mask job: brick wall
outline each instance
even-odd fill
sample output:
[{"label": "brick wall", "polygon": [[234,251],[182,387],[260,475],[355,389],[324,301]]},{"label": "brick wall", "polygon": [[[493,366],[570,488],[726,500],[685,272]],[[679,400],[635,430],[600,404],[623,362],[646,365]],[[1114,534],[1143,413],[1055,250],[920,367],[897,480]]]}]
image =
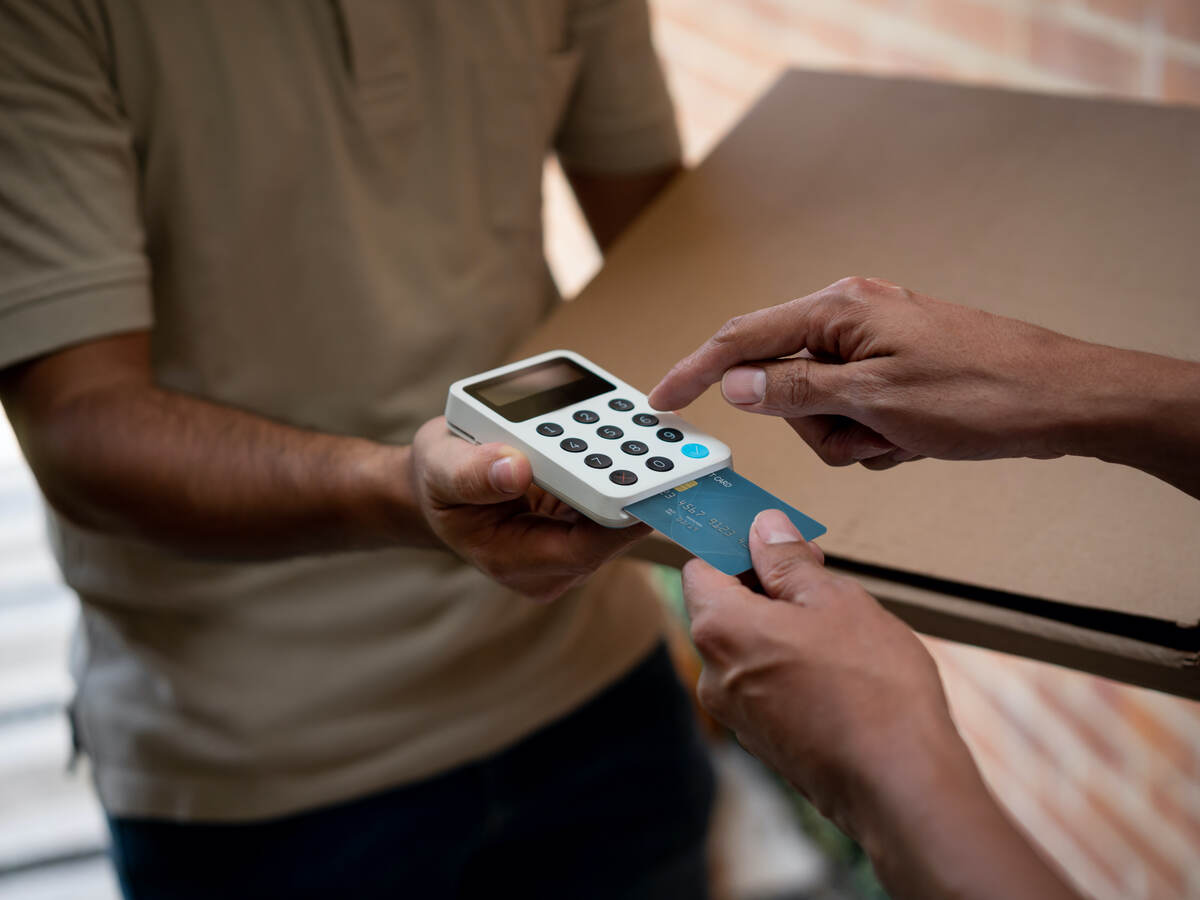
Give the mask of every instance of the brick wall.
[{"label": "brick wall", "polygon": [[743,109],[746,86],[761,89],[780,68],[789,64],[936,78],[1060,92],[1088,93],[1200,105],[1200,0],[837,0],[653,0],[660,49],[667,61],[681,108],[688,146],[707,151],[706,136],[715,136]]},{"label": "brick wall", "polygon": [[1200,3],[1191,0],[971,0],[865,0],[861,5],[884,15],[900,16],[934,36],[945,36],[992,55],[1026,62],[1036,71],[1108,93],[1180,102],[1200,102]]},{"label": "brick wall", "polygon": [[[687,0],[650,0],[658,44],[678,108],[687,158],[699,160],[786,65],[948,79],[1046,91],[1101,94],[1200,105],[1200,0]],[[1098,899],[1200,897],[1200,704],[966,646],[930,640],[960,726],[993,789],[1018,820],[1083,889]],[[547,194],[548,244],[555,273],[570,294],[599,263],[560,180],[550,179]]]},{"label": "brick wall", "polygon": [[1098,900],[1145,898],[1160,900],[1200,897],[1200,704],[1039,663],[941,641],[928,640],[944,680],[955,718],[993,791],[1025,829],[1086,893]]}]

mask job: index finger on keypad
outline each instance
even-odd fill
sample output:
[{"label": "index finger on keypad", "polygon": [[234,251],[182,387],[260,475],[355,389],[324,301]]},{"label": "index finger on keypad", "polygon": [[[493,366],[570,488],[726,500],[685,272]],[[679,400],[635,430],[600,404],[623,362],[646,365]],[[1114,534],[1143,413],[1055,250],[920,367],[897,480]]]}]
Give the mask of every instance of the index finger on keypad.
[{"label": "index finger on keypad", "polygon": [[839,296],[827,289],[812,295],[730,319],[697,350],[677,363],[649,394],[648,401],[653,408],[661,410],[679,409],[691,403],[711,385],[721,380],[726,370],[743,362],[774,359],[806,350],[823,349],[821,340],[823,327],[840,305]]}]

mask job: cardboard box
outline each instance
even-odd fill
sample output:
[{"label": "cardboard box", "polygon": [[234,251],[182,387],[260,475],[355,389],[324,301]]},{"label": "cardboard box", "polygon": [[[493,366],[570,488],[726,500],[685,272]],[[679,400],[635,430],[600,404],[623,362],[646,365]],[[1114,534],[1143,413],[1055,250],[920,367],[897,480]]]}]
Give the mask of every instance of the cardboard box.
[{"label": "cardboard box", "polygon": [[[577,350],[646,391],[729,317],[811,292],[849,273],[883,277],[928,294],[1023,319],[1089,340],[1196,359],[1200,350],[1200,110],[1056,97],[937,84],[793,71],[783,76],[703,163],[673,186],[616,246],[599,276],[518,350],[520,356],[559,346]],[[921,461],[883,472],[825,467],[781,420],[736,412],[712,389],[685,414],[733,445],[735,469],[829,526],[822,543],[831,566],[846,569],[920,631],[1049,661],[1200,699],[1200,503],[1146,474],[1092,460],[960,462]],[[677,565],[687,557],[658,537],[639,550],[644,556]]]}]

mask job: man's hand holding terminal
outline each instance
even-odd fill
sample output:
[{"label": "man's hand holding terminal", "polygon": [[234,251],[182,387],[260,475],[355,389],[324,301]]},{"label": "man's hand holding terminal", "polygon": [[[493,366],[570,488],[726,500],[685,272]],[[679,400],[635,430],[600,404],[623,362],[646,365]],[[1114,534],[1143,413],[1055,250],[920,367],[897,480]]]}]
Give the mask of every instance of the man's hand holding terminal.
[{"label": "man's hand holding terminal", "polygon": [[475,446],[449,433],[442,416],[427,423],[418,431],[412,446],[411,465],[414,493],[421,511],[435,536],[482,571],[513,590],[537,600],[552,600],[591,574],[600,565],[651,530],[643,524],[615,530],[598,525],[533,485],[529,461],[515,449],[497,443]]}]

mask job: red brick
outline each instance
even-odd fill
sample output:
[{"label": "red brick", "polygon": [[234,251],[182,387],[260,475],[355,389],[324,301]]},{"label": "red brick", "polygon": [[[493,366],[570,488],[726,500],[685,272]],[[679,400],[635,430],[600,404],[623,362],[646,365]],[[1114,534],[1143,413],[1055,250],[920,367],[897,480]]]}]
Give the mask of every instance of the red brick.
[{"label": "red brick", "polygon": [[1128,768],[1126,748],[1129,743],[1127,737],[1119,732],[1114,732],[1080,714],[1054,681],[1045,681],[1038,679],[1032,685],[1046,707],[1084,743],[1096,759],[1101,760],[1114,770],[1120,772]]},{"label": "red brick", "polygon": [[1135,54],[1110,42],[1079,31],[1062,23],[1038,18],[1032,22],[1030,36],[1030,57],[1035,64],[1052,72],[1074,78],[1094,87],[1108,89],[1122,93],[1136,93],[1139,82],[1139,60]]},{"label": "red brick", "polygon": [[800,29],[809,37],[839,54],[854,59],[869,59],[866,42],[860,29],[846,26],[803,12],[799,6],[777,0],[744,0],[744,5],[766,20],[775,22],[782,26]]},{"label": "red brick", "polygon": [[1170,780],[1152,785],[1150,792],[1150,798],[1154,810],[1168,826],[1172,828],[1200,854],[1200,809],[1190,808],[1185,797],[1181,802],[1180,792]]},{"label": "red brick", "polygon": [[966,81],[970,80],[967,72],[949,64],[946,60],[895,48],[888,47],[872,53],[870,68],[874,71],[893,75],[956,81]]},{"label": "red brick", "polygon": [[1017,23],[1028,18],[1012,10],[983,5],[973,0],[923,0],[921,7],[921,17],[942,33],[963,39],[982,48],[996,52],[1008,52],[1011,48],[1010,38]]},{"label": "red brick", "polygon": [[1090,861],[1095,871],[1099,873],[1114,886],[1127,889],[1128,873],[1125,864],[1128,854],[1121,854],[1121,859],[1113,859],[1112,847],[1104,846],[1095,838],[1094,827],[1089,828],[1086,818],[1076,808],[1068,809],[1040,794],[1033,794],[1029,798],[1056,827],[1072,837],[1076,845]]},{"label": "red brick", "polygon": [[1147,22],[1162,22],[1167,33],[1182,40],[1200,44],[1200,4],[1195,0],[1082,0],[1082,4],[1093,11],[1133,24],[1141,24]]},{"label": "red brick", "polygon": [[1173,36],[1196,44],[1200,49],[1200,2],[1196,0],[1164,0],[1165,10],[1165,23],[1167,32]]},{"label": "red brick", "polygon": [[1174,770],[1187,779],[1200,779],[1200,748],[1194,746],[1168,725],[1168,720],[1179,721],[1185,718],[1189,708],[1185,701],[1180,700],[1178,706],[1168,717],[1142,701],[1137,694],[1122,685],[1102,679],[1094,679],[1091,683],[1094,694],[1118,716],[1119,728],[1128,734],[1120,738],[1128,743],[1135,735],[1167,758]]},{"label": "red brick", "polygon": [[857,0],[862,5],[868,5],[881,10],[900,13],[910,13],[918,0]]},{"label": "red brick", "polygon": [[1145,0],[1085,0],[1081,3],[1076,3],[1112,18],[1123,20],[1132,23],[1140,23],[1158,13],[1159,2],[1145,2]]},{"label": "red brick", "polygon": [[[1133,852],[1133,856],[1141,862],[1150,883],[1149,887],[1151,896],[1183,897],[1187,889],[1187,873],[1160,850],[1151,836],[1147,835],[1127,818],[1110,800],[1107,788],[1101,785],[1092,785],[1085,789],[1085,799],[1089,807],[1117,833]],[[1159,878],[1165,883],[1159,886],[1152,883]]]},{"label": "red brick", "polygon": [[1169,60],[1165,68],[1163,84],[1163,99],[1173,102],[1200,104],[1200,65],[1187,63],[1177,60]]}]

